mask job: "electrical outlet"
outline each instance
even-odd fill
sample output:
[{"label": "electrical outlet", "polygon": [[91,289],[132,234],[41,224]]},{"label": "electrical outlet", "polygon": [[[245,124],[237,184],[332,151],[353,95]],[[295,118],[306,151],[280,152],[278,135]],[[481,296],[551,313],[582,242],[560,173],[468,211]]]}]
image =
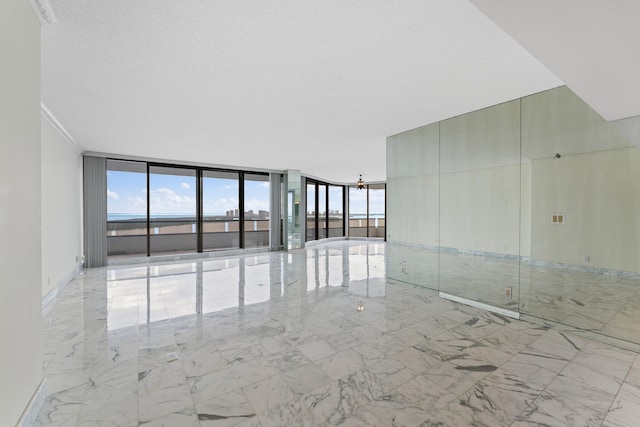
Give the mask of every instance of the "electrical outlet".
[{"label": "electrical outlet", "polygon": [[583,255],[583,262],[587,262],[586,263],[590,262],[590,257],[589,255],[585,255],[584,257]]},{"label": "electrical outlet", "polygon": [[505,290],[505,296],[510,299],[512,298],[512,287],[506,287]]}]

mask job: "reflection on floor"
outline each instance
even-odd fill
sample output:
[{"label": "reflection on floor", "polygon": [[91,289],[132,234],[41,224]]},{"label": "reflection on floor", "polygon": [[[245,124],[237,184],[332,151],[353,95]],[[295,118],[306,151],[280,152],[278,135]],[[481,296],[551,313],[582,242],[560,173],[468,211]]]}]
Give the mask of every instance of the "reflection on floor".
[{"label": "reflection on floor", "polygon": [[[550,267],[537,267],[511,259],[505,259],[449,253],[389,244],[387,248],[390,261],[388,276],[392,278],[515,311],[549,321],[561,323],[575,329],[576,333],[587,331],[618,339],[640,344],[640,279]],[[506,295],[506,287],[512,289],[511,298]]]},{"label": "reflection on floor", "polygon": [[44,315],[44,352],[48,397],[35,425],[198,426],[410,426],[421,425],[468,426],[580,425],[634,426],[640,411],[640,355],[535,324],[513,320],[439,298],[434,292],[407,284],[386,281],[385,244],[360,242],[333,242],[313,249],[210,260],[87,270],[62,291]]}]

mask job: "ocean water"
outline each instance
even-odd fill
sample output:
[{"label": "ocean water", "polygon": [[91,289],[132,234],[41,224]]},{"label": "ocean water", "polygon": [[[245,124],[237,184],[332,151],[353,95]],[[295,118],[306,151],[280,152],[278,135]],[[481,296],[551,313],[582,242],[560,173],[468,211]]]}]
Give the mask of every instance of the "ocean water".
[{"label": "ocean water", "polygon": [[[107,221],[128,220],[137,220],[146,221],[146,214],[138,214],[116,213],[107,213]],[[195,218],[195,214],[153,214],[152,218],[180,218],[191,217]]]},{"label": "ocean water", "polygon": [[[130,220],[137,220],[146,221],[146,214],[139,214],[117,213],[107,213],[107,221]],[[152,218],[174,218],[195,217],[195,214],[154,214]],[[364,215],[355,214],[350,216],[351,219],[366,219],[366,214]],[[369,214],[370,219],[380,218],[384,218],[385,214]],[[213,214],[205,213],[205,216],[222,216],[225,214]]]}]

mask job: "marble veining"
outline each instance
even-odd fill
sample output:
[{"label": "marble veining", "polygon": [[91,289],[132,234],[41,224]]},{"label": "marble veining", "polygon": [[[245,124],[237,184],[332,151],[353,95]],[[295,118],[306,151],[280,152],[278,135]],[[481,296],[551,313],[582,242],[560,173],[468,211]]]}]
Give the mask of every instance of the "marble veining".
[{"label": "marble veining", "polygon": [[[382,242],[335,241],[288,253],[253,253],[214,258],[189,258],[84,270],[59,292],[43,317],[43,356],[48,393],[34,426],[227,426],[250,427],[291,426],[528,426],[532,425],[635,426],[640,408],[640,355],[591,339],[569,329],[509,318],[439,298],[435,291],[386,278],[388,269],[401,269]],[[634,333],[639,305],[631,286],[625,288],[621,278],[602,277],[622,283],[623,295],[597,295],[595,291],[564,296],[562,304],[543,288],[526,301],[548,308],[549,314],[587,328],[622,328],[624,333]],[[500,271],[498,265],[481,280],[499,273],[504,283],[514,273],[511,269]],[[611,304],[624,303],[627,308],[609,316],[608,311]],[[579,281],[583,273],[568,271],[562,280]],[[532,268],[529,277],[543,273]],[[466,286],[456,280],[451,286]],[[365,311],[355,310],[361,302]]]}]

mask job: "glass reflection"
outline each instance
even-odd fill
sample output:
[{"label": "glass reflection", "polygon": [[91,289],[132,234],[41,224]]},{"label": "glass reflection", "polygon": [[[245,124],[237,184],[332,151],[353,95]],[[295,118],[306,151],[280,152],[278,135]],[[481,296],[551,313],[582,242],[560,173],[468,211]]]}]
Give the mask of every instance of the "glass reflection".
[{"label": "glass reflection", "polygon": [[367,298],[383,297],[386,293],[385,270],[385,248],[383,244],[353,244],[341,242],[333,246],[324,246],[306,250],[296,254],[276,253],[253,256],[228,257],[216,259],[144,266],[110,268],[107,275],[108,329],[112,330],[199,314],[204,315],[260,306],[265,303],[276,304],[285,311],[289,305],[287,301],[295,301],[302,297],[313,301],[335,288],[346,289],[351,294]]}]

